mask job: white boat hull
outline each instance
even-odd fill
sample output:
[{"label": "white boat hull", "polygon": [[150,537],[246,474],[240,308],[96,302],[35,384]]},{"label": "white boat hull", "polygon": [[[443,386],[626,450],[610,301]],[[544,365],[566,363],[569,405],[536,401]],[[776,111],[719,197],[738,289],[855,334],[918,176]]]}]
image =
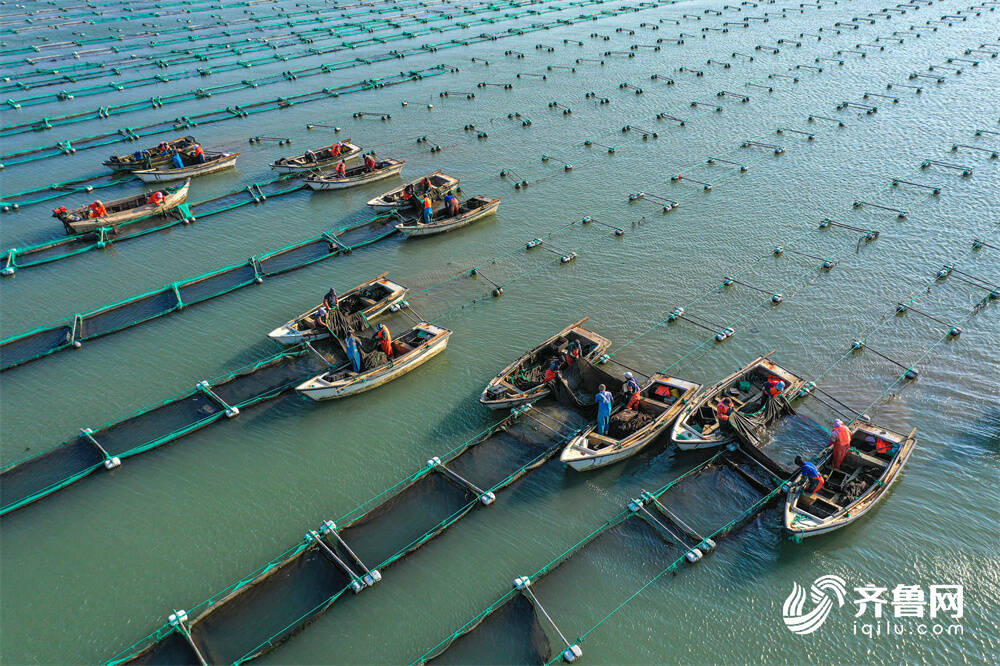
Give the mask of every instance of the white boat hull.
[{"label": "white boat hull", "polygon": [[386,368],[365,379],[350,378],[331,383],[322,382],[322,376],[313,379],[297,387],[297,392],[313,400],[318,401],[342,398],[356,395],[383,385],[405,374],[427,362],[432,358],[445,350],[451,333],[429,343],[403,362]]},{"label": "white boat hull", "polygon": [[[554,341],[575,331],[582,338],[595,345],[594,349],[583,357],[592,362],[610,347],[612,341],[582,327],[590,318],[585,317],[579,321],[565,328],[528,352],[507,366],[490,381],[480,395],[480,403],[492,410],[504,410],[520,406],[547,396],[551,393],[550,387],[544,383],[523,391],[520,390],[508,381],[512,373],[541,349],[549,345]],[[498,387],[503,389],[506,395],[498,398],[490,398],[491,392]]]},{"label": "white boat hull", "polygon": [[[268,334],[269,338],[283,345],[294,345],[329,338],[330,334],[327,329],[320,332],[306,332],[298,330],[293,326],[303,317],[291,321],[273,330]],[[398,289],[397,294],[383,303],[373,308],[364,309],[364,315],[369,321],[384,313],[388,309],[404,300],[407,294],[407,289],[387,280],[383,284],[390,285],[393,290]],[[344,294],[345,297],[356,290]]]},{"label": "white boat hull", "polygon": [[[745,372],[757,367],[761,367],[781,378],[786,382],[785,396],[794,396],[803,383],[801,378],[769,360],[765,355],[757,359],[738,371],[727,377],[692,400],[688,407],[683,411],[674,423],[671,433],[671,440],[680,450],[687,451],[700,450],[716,448],[734,441],[733,436],[716,430],[707,438],[686,425],[690,416],[703,406],[713,404],[723,386],[729,385]],[[681,433],[686,434],[689,438],[682,438]]]},{"label": "white boat hull", "polygon": [[335,176],[324,176],[317,178],[307,178],[305,182],[309,188],[315,191],[332,190],[341,190],[364,185],[394,176],[399,175],[404,165],[402,162],[380,170],[360,176],[337,179]]},{"label": "white boat hull", "polygon": [[235,167],[239,152],[226,158],[204,164],[194,165],[178,169],[162,170],[158,169],[134,171],[133,173],[144,182],[168,182],[200,176]]},{"label": "white boat hull", "polygon": [[[822,518],[811,514],[798,508],[797,504],[804,492],[800,487],[793,489],[786,497],[783,521],[785,531],[797,540],[828,533],[847,526],[859,520],[876,507],[885,499],[890,489],[902,475],[902,470],[916,445],[915,430],[907,437],[881,428],[877,434],[889,438],[902,448],[897,456],[889,462],[885,471],[878,481],[879,485],[862,495],[851,505],[843,507],[844,511]],[[789,481],[794,488],[802,482],[801,472]],[[862,426],[863,431],[873,432],[878,426]]]},{"label": "white boat hull", "polygon": [[490,215],[495,214],[500,204],[500,197],[479,208],[453,218],[433,221],[429,224],[416,223],[412,224],[400,224],[395,227],[406,237],[418,237],[439,234],[462,228]]},{"label": "white boat hull", "polygon": [[663,431],[660,429],[642,438],[636,443],[626,448],[624,447],[610,453],[600,453],[589,451],[586,446],[586,438],[590,431],[576,437],[562,453],[559,459],[565,464],[577,471],[587,471],[611,465],[619,462],[638,453],[657,437]]},{"label": "white boat hull", "polygon": [[439,197],[448,191],[452,191],[459,186],[459,179],[444,174],[440,169],[423,177],[402,185],[394,189],[368,201],[366,205],[377,210],[395,210],[409,206],[410,202],[402,200],[399,196],[408,185],[416,187],[424,177],[433,181],[444,181],[440,186],[432,186]]},{"label": "white boat hull", "polygon": [[[661,410],[650,423],[621,439],[601,436],[594,433],[595,427],[591,427],[573,439],[560,453],[560,461],[577,471],[587,471],[615,464],[640,452],[665,432],[675,420],[688,400],[701,388],[697,383],[656,373],[650,379],[650,383],[643,388],[637,409],[649,415],[650,410]],[[669,395],[672,402],[662,402],[661,391],[664,396]],[[625,409],[615,413],[626,413]],[[596,444],[600,448],[590,448]]]},{"label": "white boat hull", "polygon": [[674,441],[679,449],[685,451],[691,451],[717,448],[732,441],[731,437],[709,440],[701,439],[681,440],[675,439]]},{"label": "white boat hull", "polygon": [[[97,218],[89,218],[84,220],[64,222],[67,233],[74,234],[89,232],[98,228],[123,224],[159,214],[164,215],[186,201],[188,193],[189,183],[185,183],[181,188],[165,197],[164,204],[160,206],[148,204],[139,207]],[[80,209],[81,213],[87,209]]]},{"label": "white boat hull", "polygon": [[348,148],[346,152],[341,152],[337,157],[310,163],[293,164],[271,163],[270,168],[280,173],[303,173],[317,170],[336,165],[340,160],[348,161],[358,157],[361,153],[361,148],[348,140],[341,143]]}]

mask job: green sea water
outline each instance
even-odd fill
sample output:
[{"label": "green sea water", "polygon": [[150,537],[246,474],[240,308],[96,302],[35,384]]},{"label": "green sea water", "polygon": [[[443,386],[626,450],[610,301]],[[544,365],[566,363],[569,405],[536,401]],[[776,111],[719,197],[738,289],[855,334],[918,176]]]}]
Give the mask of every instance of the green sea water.
[{"label": "green sea water", "polygon": [[[990,285],[1000,281],[1000,249],[971,250],[975,237],[1000,248],[1000,162],[960,144],[1000,150],[1000,58],[963,53],[1000,40],[1000,10],[974,12],[971,0],[947,0],[836,31],[833,24],[880,13],[883,4],[860,0],[805,8],[790,2],[734,9],[717,2],[685,2],[129,114],[4,138],[2,152],[443,63],[460,71],[188,130],[206,146],[243,150],[236,169],[192,181],[194,201],[270,178],[273,159],[342,138],[406,162],[405,179],[439,168],[460,177],[465,195],[503,196],[499,214],[461,231],[424,240],[392,238],[8,371],[0,377],[0,453],[5,464],[53,448],[83,427],[95,427],[275,352],[265,333],[317,302],[331,285],[343,290],[383,272],[410,288],[412,310],[454,331],[447,352],[396,382],[354,399],[318,404],[290,394],[102,472],[0,520],[0,653],[6,663],[92,663],[108,658],[160,626],[173,609],[189,608],[274,557],[324,520],[345,513],[497,420],[477,403],[481,388],[501,367],[564,326],[586,315],[626,365],[710,384],[764,353],[895,431],[916,428],[919,445],[883,506],[847,529],[795,545],[780,532],[780,510],[768,509],[705,560],[652,584],[586,637],[584,663],[994,663],[1000,642],[1000,493],[995,484],[1000,453],[1000,320],[996,303],[972,313],[987,291],[952,277],[934,282],[936,271],[952,263]],[[619,511],[640,491],[661,486],[693,464],[662,441],[625,463],[586,475],[546,464],[385,573],[383,583],[333,608],[261,660],[270,663],[410,663],[508,590],[514,577],[539,569]],[[0,335],[6,337],[364,219],[366,201],[388,188],[386,182],[343,192],[300,192],[48,265],[24,269],[0,282]],[[829,573],[853,586],[963,585],[965,598],[961,635],[919,635],[913,619],[900,619],[903,635],[864,636],[852,602],[835,611],[817,633],[796,637],[782,623],[782,605],[791,590]],[[585,568],[549,604],[564,633],[580,636],[648,581],[651,573],[624,559]],[[5,168],[0,177],[4,193],[101,172],[105,154],[135,146],[127,143]],[[1,125],[198,87],[202,79],[0,112]],[[819,447],[834,413],[813,399],[768,444],[778,458]],[[44,204],[0,217],[3,250],[59,238],[63,232]],[[399,42],[399,48],[600,10],[584,7]],[[212,85],[332,60],[317,57],[212,75]],[[735,336],[717,345],[708,330],[665,318],[679,305],[710,327],[733,325]],[[139,19],[85,27],[91,35],[142,30]],[[850,228],[818,229],[824,217],[881,234],[867,244]],[[37,31],[3,35],[4,48],[41,43]],[[917,381],[894,383],[902,369],[872,350],[920,370]],[[925,159],[972,166],[970,178],[944,167],[919,168]],[[245,8],[227,8],[194,21],[236,20]],[[524,243],[575,221],[540,248],[524,250]],[[942,187],[940,193],[889,185],[894,178]],[[894,314],[896,303],[912,296],[923,313]],[[684,45],[630,49],[684,33]],[[339,57],[375,57],[398,45],[390,43]],[[747,28],[701,31],[762,13]],[[690,515],[715,501],[690,490]],[[256,135],[292,138],[291,146],[246,141]],[[844,101],[878,106],[876,113],[836,108]],[[851,340],[866,336],[870,352],[848,353]],[[579,224],[586,215],[626,231],[620,238],[607,226]],[[105,200],[134,191],[130,184],[100,192]],[[81,204],[91,196],[77,193],[51,204]],[[668,214],[651,194],[681,202]],[[502,298],[492,298],[486,278],[505,286]],[[963,326],[958,339],[941,340],[950,324]],[[45,31],[53,42],[81,27]],[[908,211],[905,220],[887,211],[856,200]],[[746,283],[719,289],[726,275]],[[428,2],[427,17],[446,10]]]}]

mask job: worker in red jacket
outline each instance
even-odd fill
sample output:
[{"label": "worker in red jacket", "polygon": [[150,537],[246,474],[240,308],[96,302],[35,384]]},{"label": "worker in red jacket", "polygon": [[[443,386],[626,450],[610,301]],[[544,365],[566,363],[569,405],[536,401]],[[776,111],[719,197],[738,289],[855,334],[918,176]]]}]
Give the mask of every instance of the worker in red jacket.
[{"label": "worker in red jacket", "polygon": [[105,216],[108,214],[107,209],[101,200],[96,200],[88,206],[89,212],[89,217],[93,218],[97,218]]},{"label": "worker in red jacket", "polygon": [[388,327],[383,323],[378,323],[376,330],[376,337],[382,350],[390,360],[394,358],[394,351],[392,345],[392,339]]},{"label": "worker in red jacket", "polygon": [[839,469],[850,447],[851,439],[851,433],[849,429],[840,419],[835,419],[834,424],[829,443],[833,448],[832,453],[832,465],[834,469]]}]

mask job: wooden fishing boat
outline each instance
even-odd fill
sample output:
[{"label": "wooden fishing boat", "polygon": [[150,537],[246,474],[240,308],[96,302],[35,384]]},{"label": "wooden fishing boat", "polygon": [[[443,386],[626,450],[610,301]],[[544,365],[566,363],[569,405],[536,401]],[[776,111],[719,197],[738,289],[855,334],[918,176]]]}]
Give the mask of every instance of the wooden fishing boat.
[{"label": "wooden fishing boat", "polygon": [[89,206],[84,206],[74,209],[58,208],[53,211],[53,215],[63,223],[67,234],[77,234],[93,231],[98,228],[118,225],[157,214],[163,214],[175,208],[185,201],[187,197],[190,181],[186,181],[180,186],[164,188],[164,202],[160,205],[146,203],[152,192],[147,192],[111,201],[104,204],[108,214],[100,217],[89,218]]},{"label": "wooden fishing boat", "polygon": [[459,184],[459,179],[446,174],[438,170],[414,180],[368,201],[367,205],[376,209],[395,209],[409,206],[409,202],[404,196],[404,190],[409,186],[417,196],[423,196],[429,192],[432,200],[441,200],[445,194],[456,189]]},{"label": "wooden fishing boat", "polygon": [[839,469],[832,468],[832,449],[828,448],[816,465],[826,481],[817,493],[804,493],[801,473],[793,478],[786,499],[784,515],[784,528],[796,540],[833,531],[860,519],[883,499],[892,485],[898,478],[916,444],[915,429],[906,435],[871,424],[857,421],[851,425],[851,447]]},{"label": "wooden fishing boat", "polygon": [[622,404],[612,412],[608,435],[597,434],[595,425],[580,433],[565,447],[560,456],[560,461],[577,471],[592,470],[619,462],[639,452],[658,437],[670,426],[697,391],[701,388],[700,384],[656,373],[640,391],[641,398],[635,410],[627,410]]},{"label": "wooden fishing boat", "polygon": [[[339,310],[351,314],[361,311],[366,319],[371,320],[397,304],[404,299],[408,291],[406,287],[386,279],[388,273],[384,273],[348,291],[339,297]],[[280,344],[293,345],[330,337],[330,330],[324,325],[319,325],[316,321],[316,315],[322,304],[320,304],[270,332],[267,336]]]},{"label": "wooden fishing boat", "polygon": [[195,162],[193,156],[181,155],[185,166],[181,168],[175,168],[171,165],[152,169],[132,171],[135,175],[145,182],[167,182],[204,175],[226,169],[234,167],[240,152],[231,153],[225,152],[218,153],[205,151],[205,163]]},{"label": "wooden fishing boat", "polygon": [[560,358],[561,367],[565,367],[565,353],[570,343],[575,340],[579,342],[582,350],[581,357],[593,363],[611,346],[610,340],[583,327],[590,317],[586,317],[565,328],[528,352],[506,367],[491,380],[481,394],[480,403],[491,409],[509,409],[549,395],[551,387],[543,381],[544,373],[553,358]]},{"label": "wooden fishing boat", "polygon": [[[333,166],[342,160],[347,160],[359,156],[361,152],[361,148],[347,140],[323,146],[299,155],[288,157],[280,158],[270,165],[272,169],[284,173],[297,173],[323,169],[325,167]],[[338,144],[342,147],[335,156],[334,149]]]},{"label": "wooden fishing boat", "polygon": [[346,175],[342,177],[330,172],[323,172],[311,173],[303,178],[307,186],[314,190],[334,190],[351,188],[384,179],[399,174],[405,164],[405,161],[388,158],[377,162],[373,171],[362,165],[346,169]]},{"label": "wooden fishing boat", "polygon": [[444,350],[445,350],[452,331],[425,322],[421,322],[392,342],[395,354],[395,358],[388,362],[372,369],[356,373],[348,367],[342,367],[312,378],[296,387],[298,393],[317,401],[347,397],[370,390],[389,382],[420,366]]},{"label": "wooden fishing boat", "polygon": [[732,433],[721,431],[716,412],[716,403],[723,397],[730,397],[735,405],[735,411],[745,414],[754,414],[766,406],[767,398],[765,387],[769,376],[774,375],[785,383],[784,396],[794,395],[803,384],[803,379],[769,360],[769,354],[758,358],[704,391],[687,406],[674,424],[670,438],[681,450],[689,450],[713,448],[732,441],[734,437]]},{"label": "wooden fishing boat", "polygon": [[112,155],[102,164],[115,171],[134,171],[142,169],[151,169],[170,165],[173,150],[185,154],[192,154],[198,144],[194,136],[184,136],[166,142],[167,150],[166,154],[159,154],[160,145],[139,150],[129,155]]},{"label": "wooden fishing boat", "polygon": [[426,236],[450,231],[461,228],[490,215],[495,214],[500,204],[502,197],[475,196],[468,199],[460,205],[458,214],[454,216],[447,216],[444,211],[444,205],[435,209],[432,221],[428,224],[422,223],[422,218],[414,216],[395,226],[399,231],[407,237]]}]

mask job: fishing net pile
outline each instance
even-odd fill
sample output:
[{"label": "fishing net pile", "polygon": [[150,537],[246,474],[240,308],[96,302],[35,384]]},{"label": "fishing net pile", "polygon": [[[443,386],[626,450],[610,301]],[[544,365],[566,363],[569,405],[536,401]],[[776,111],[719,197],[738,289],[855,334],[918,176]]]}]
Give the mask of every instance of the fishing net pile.
[{"label": "fishing net pile", "polygon": [[543,383],[546,370],[553,361],[559,361],[561,366],[565,356],[565,352],[569,342],[567,338],[561,337],[553,341],[541,348],[525,361],[512,377],[511,381],[518,390],[528,390]]},{"label": "fishing net pile", "polygon": [[353,297],[349,297],[341,301],[340,306],[330,311],[327,316],[327,325],[330,331],[339,339],[345,339],[348,331],[360,331],[366,327],[366,322],[360,311],[360,307],[356,310],[348,305],[344,305],[346,301]]},{"label": "fishing net pile", "polygon": [[364,337],[359,336],[362,365],[362,370],[370,370],[385,364],[389,361],[388,356],[383,352],[377,339]]},{"label": "fishing net pile", "polygon": [[[389,360],[387,355],[382,350],[378,340],[374,337],[365,337],[359,333],[359,329],[352,328],[359,343],[359,352],[361,359],[361,367],[362,371],[371,370],[381,366],[387,364]],[[341,351],[346,355],[347,351],[345,342],[346,332],[344,337],[335,334],[335,338]],[[331,314],[338,312],[340,310],[335,310]]]},{"label": "fishing net pile", "polygon": [[636,432],[649,424],[653,421],[653,416],[639,411],[627,409],[623,409],[610,417],[609,423],[608,436],[615,439],[623,439]]},{"label": "fishing net pile", "polygon": [[595,395],[600,384],[604,384],[607,390],[616,396],[621,396],[623,381],[615,376],[610,374],[584,359],[578,359],[569,367],[561,371],[557,377],[550,381],[553,396],[562,404],[579,407],[591,406],[595,404]]},{"label": "fishing net pile", "polygon": [[512,383],[518,390],[529,390],[543,383],[546,365],[541,364],[530,367],[521,369],[516,372],[512,378]]},{"label": "fishing net pile", "polygon": [[760,409],[751,413],[735,410],[730,415],[729,424],[737,438],[742,442],[755,448],[759,448],[762,443],[762,437],[767,426],[783,416],[796,413],[783,395],[772,397],[765,394],[764,403]]}]

